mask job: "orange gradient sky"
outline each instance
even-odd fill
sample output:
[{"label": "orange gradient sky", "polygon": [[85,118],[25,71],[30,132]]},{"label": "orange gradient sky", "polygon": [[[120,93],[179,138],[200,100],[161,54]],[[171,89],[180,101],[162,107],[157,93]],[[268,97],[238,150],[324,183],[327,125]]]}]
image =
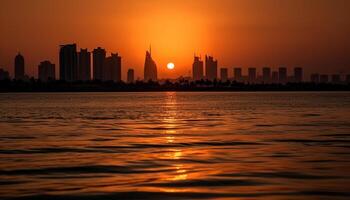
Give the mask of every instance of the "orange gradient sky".
[{"label": "orange gradient sky", "polygon": [[[253,66],[259,68],[266,65],[276,68],[282,64],[289,67],[300,66],[304,67],[307,73],[318,71],[324,73],[350,73],[350,1],[346,0],[190,0],[0,0],[0,67],[7,69],[13,74],[13,58],[19,50],[26,58],[26,74],[37,76],[37,66],[39,62],[47,59],[55,63],[58,73],[58,49],[60,44],[77,42],[79,48],[87,48],[91,50],[98,46],[104,47],[109,53],[118,52],[123,58],[123,79],[128,68],[134,68],[136,72],[136,77],[143,77],[143,68],[145,52],[152,43],[153,57],[157,63],[160,78],[174,78],[182,75],[186,76],[190,75],[194,52],[203,55],[210,54],[219,59],[219,67],[228,67],[241,66],[245,68]],[[168,70],[165,65],[169,62],[174,62],[176,66],[175,70]]]}]

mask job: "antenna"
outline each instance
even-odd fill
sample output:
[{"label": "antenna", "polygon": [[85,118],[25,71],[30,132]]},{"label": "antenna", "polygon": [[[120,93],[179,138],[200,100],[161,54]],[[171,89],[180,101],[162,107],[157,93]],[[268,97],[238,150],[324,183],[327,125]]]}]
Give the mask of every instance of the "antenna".
[{"label": "antenna", "polygon": [[152,52],[151,43],[149,49],[150,55],[152,55]]}]

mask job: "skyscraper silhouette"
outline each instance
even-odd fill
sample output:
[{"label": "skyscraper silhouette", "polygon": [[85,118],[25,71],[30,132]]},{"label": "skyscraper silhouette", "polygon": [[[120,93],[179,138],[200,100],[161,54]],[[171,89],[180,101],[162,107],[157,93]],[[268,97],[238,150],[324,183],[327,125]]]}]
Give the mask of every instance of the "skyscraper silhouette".
[{"label": "skyscraper silhouette", "polygon": [[78,62],[77,57],[76,44],[68,44],[66,45],[61,45],[60,50],[60,54],[59,58],[60,62],[60,80],[69,81],[74,81],[78,80]]},{"label": "skyscraper silhouette", "polygon": [[78,51],[78,80],[86,81],[91,80],[91,53],[86,49],[81,49],[79,53]]},{"label": "skyscraper silhouette", "polygon": [[286,84],[288,80],[286,79],[288,79],[287,74],[287,68],[285,67],[281,67],[280,66],[278,75],[279,79],[279,83],[282,84]]},{"label": "skyscraper silhouette", "polygon": [[205,71],[206,69],[206,79],[212,81],[216,79],[217,79],[218,63],[217,59],[216,61],[212,56],[206,56]]},{"label": "skyscraper silhouette", "polygon": [[242,75],[242,68],[234,68],[234,80],[237,82],[243,82]]},{"label": "skyscraper silhouette", "polygon": [[295,67],[297,68],[294,68],[294,81],[298,83],[303,82],[303,69],[299,67]]},{"label": "skyscraper silhouette", "polygon": [[40,63],[38,67],[38,77],[41,81],[45,82],[49,80],[54,80],[56,79],[55,70],[55,64],[53,64],[49,61],[44,61]]},{"label": "skyscraper silhouette", "polygon": [[194,62],[192,68],[193,76],[193,80],[195,81],[203,79],[204,74],[203,71],[203,64],[204,66],[203,62],[200,57],[195,56],[194,58]]},{"label": "skyscraper silhouette", "polygon": [[19,52],[17,56],[16,54],[15,61],[15,79],[18,80],[23,80],[25,76],[25,61],[23,56],[22,56]]},{"label": "skyscraper silhouette", "polygon": [[248,71],[248,79],[249,83],[256,83],[257,77],[256,68],[249,68]]},{"label": "skyscraper silhouette", "polygon": [[127,82],[129,83],[133,83],[134,81],[134,70],[133,69],[129,69],[127,73]]},{"label": "skyscraper silhouette", "polygon": [[263,81],[265,84],[270,83],[271,83],[271,68],[267,67],[264,67],[263,70]]},{"label": "skyscraper silhouette", "polygon": [[122,60],[121,56],[118,55],[118,53],[114,53],[116,54],[111,54],[112,60],[113,61],[112,68],[112,72],[111,70],[112,76],[112,80],[115,82],[120,82],[121,80],[122,72],[121,74],[122,68]]},{"label": "skyscraper silhouette", "polygon": [[96,80],[103,80],[103,67],[105,62],[106,56],[106,51],[100,47],[99,47],[93,50],[93,79]]},{"label": "skyscraper silhouette", "polygon": [[228,80],[228,69],[226,68],[221,68],[220,71],[220,77],[222,82],[227,82]]},{"label": "skyscraper silhouette", "polygon": [[121,82],[121,58],[117,53],[115,54],[112,53],[111,56],[106,58],[104,62],[103,70],[103,79],[101,80],[107,81]]},{"label": "skyscraper silhouette", "polygon": [[155,62],[152,58],[151,52],[151,48],[150,51],[147,51],[146,54],[144,69],[144,81],[148,81],[152,80],[153,81],[157,81],[158,77],[157,76],[157,67]]}]

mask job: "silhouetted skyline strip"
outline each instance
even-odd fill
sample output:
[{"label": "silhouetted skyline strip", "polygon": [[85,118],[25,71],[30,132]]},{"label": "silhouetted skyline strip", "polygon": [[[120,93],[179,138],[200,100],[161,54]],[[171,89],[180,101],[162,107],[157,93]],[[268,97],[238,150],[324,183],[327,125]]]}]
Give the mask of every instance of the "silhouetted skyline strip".
[{"label": "silhouetted skyline strip", "polygon": [[[80,49],[80,52],[77,52],[77,46],[74,42],[73,44],[60,45],[59,56],[59,79],[65,81],[73,82],[78,81],[91,81],[89,80],[122,82],[122,57],[117,53],[112,53],[107,57],[106,50],[100,47],[95,48],[92,53],[93,57],[87,49]],[[277,84],[298,83],[305,82],[304,71],[302,67],[295,67],[292,75],[288,75],[288,67],[279,67],[277,71],[273,71],[270,67],[266,66],[262,67],[262,76],[257,70],[257,68],[253,67],[248,68],[248,74],[244,76],[242,68],[236,67],[233,70],[233,77],[229,77],[229,69],[225,67],[218,68],[218,61],[212,56],[205,55],[205,64],[201,58],[195,55],[192,67],[192,77],[185,77],[192,81],[207,80],[211,81],[220,80],[224,82],[229,80],[241,83],[258,84],[269,84],[273,83]],[[338,84],[348,82],[350,78],[350,74],[346,75],[336,74],[329,75],[325,74],[312,73],[310,76],[310,81],[316,83],[326,83],[330,82]],[[158,71],[156,63],[152,56],[151,48],[146,54],[144,68],[144,81],[158,81]],[[56,75],[55,64],[45,60],[38,65],[38,77],[41,81],[56,80]],[[25,57],[19,53],[15,58],[14,74],[16,80],[30,80],[29,76],[25,74]],[[130,68],[127,74],[127,82],[134,82],[135,70]],[[0,78],[3,80],[11,78],[6,70],[2,70]],[[220,72],[220,77],[217,76]]]}]

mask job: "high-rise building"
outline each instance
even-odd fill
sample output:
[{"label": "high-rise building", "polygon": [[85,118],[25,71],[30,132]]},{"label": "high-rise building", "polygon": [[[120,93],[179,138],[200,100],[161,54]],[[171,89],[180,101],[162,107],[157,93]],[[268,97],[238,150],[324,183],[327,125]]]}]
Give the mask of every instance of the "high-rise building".
[{"label": "high-rise building", "polygon": [[19,52],[17,56],[16,54],[15,61],[15,79],[19,80],[23,80],[25,76],[25,63],[24,58]]},{"label": "high-rise building", "polygon": [[221,68],[220,71],[220,77],[222,82],[227,82],[228,80],[228,69],[226,68]]},{"label": "high-rise building", "polygon": [[297,67],[295,68],[294,69],[294,81],[298,83],[303,82],[303,69],[301,67]]},{"label": "high-rise building", "polygon": [[86,81],[91,80],[91,53],[86,49],[81,49],[79,53],[78,51],[78,80]]},{"label": "high-rise building", "polygon": [[256,83],[257,77],[256,68],[248,68],[248,79],[249,83]]},{"label": "high-rise building", "polygon": [[234,81],[239,82],[243,82],[242,73],[242,68],[234,68]]},{"label": "high-rise building", "polygon": [[266,83],[271,83],[271,68],[267,67],[264,67],[262,71],[263,71],[263,78],[262,76],[263,81],[266,85]]},{"label": "high-rise building", "polygon": [[111,56],[106,58],[104,63],[103,70],[103,76],[102,80],[105,81],[109,81],[120,82],[121,80],[121,57],[117,54],[113,54],[112,52]]},{"label": "high-rise building", "polygon": [[193,80],[196,81],[200,80],[204,78],[203,75],[204,77],[203,69],[204,65],[203,62],[200,57],[195,56],[194,58],[194,62],[192,68],[193,76]]},{"label": "high-rise building", "polygon": [[280,67],[279,69],[279,73],[278,75],[279,79],[279,83],[283,84],[287,83],[288,79],[287,74],[287,68],[283,67]]},{"label": "high-rise building", "polygon": [[277,71],[273,71],[272,73],[272,77],[271,80],[272,78],[271,82],[275,84],[278,83],[279,83],[279,72]]},{"label": "high-rise building", "polygon": [[328,83],[329,81],[329,76],[324,74],[322,75],[320,75],[320,83]]},{"label": "high-rise building", "polygon": [[157,71],[157,67],[155,62],[152,58],[151,51],[152,50],[148,51],[147,50],[146,55],[144,69],[144,81],[147,81],[145,82],[152,80],[152,81],[156,81],[158,80]]},{"label": "high-rise building", "polygon": [[111,54],[112,60],[113,60],[112,71],[111,70],[112,74],[112,80],[115,82],[119,82],[123,79],[121,79],[122,73],[121,74],[122,68],[122,60],[121,56],[118,55],[118,53],[114,54]]},{"label": "high-rise building", "polygon": [[60,80],[69,81],[74,81],[78,80],[78,61],[77,57],[76,44],[69,44],[67,45],[61,45],[60,50],[60,54],[59,58],[60,62]]},{"label": "high-rise building", "polygon": [[311,75],[310,79],[312,83],[319,83],[320,81],[320,75],[318,74],[311,74]]},{"label": "high-rise building", "polygon": [[10,79],[9,72],[5,70],[0,68],[0,80],[9,80]]},{"label": "high-rise building", "polygon": [[332,83],[337,84],[341,83],[341,76],[338,74],[333,74],[332,77]]},{"label": "high-rise building", "polygon": [[41,81],[45,82],[49,80],[54,80],[56,79],[55,70],[55,64],[53,64],[49,61],[44,61],[40,63],[38,67],[38,77]]},{"label": "high-rise building", "polygon": [[134,69],[129,69],[127,73],[127,82],[129,83],[133,83],[134,81]]},{"label": "high-rise building", "polygon": [[206,79],[211,81],[215,81],[213,80],[217,79],[218,63],[217,59],[216,61],[212,56],[206,56],[205,71],[206,69]]},{"label": "high-rise building", "polygon": [[103,67],[105,62],[106,56],[106,51],[100,47],[99,47],[93,50],[93,79],[96,80],[103,80]]}]

